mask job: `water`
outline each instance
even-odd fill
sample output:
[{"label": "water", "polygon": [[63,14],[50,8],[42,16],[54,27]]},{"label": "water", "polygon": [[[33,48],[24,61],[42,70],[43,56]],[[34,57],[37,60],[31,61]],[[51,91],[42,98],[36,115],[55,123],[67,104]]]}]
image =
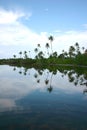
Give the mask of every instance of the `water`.
[{"label": "water", "polygon": [[69,69],[62,69],[64,68],[55,71],[47,70],[49,69],[37,70],[33,68],[29,69],[27,69],[22,67],[20,68],[3,65],[4,66],[0,66],[0,130],[87,130],[87,93],[86,95],[87,87],[87,70],[82,68],[73,69],[67,70]]}]

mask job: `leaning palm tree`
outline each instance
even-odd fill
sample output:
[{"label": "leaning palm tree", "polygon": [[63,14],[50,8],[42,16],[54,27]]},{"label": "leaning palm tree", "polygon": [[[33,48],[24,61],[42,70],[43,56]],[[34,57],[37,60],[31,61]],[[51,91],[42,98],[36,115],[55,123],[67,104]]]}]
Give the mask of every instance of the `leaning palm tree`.
[{"label": "leaning palm tree", "polygon": [[54,39],[52,35],[51,34],[48,38],[50,42],[51,46],[51,49],[53,55],[53,52],[52,43]]}]

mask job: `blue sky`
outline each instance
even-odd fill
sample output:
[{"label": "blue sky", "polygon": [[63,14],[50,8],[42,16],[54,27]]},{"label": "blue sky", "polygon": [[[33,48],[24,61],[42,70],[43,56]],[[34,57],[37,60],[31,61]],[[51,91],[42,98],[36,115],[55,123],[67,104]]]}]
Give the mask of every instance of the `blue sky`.
[{"label": "blue sky", "polygon": [[45,43],[49,41],[48,40],[47,37],[52,34],[54,37],[53,50],[58,52],[59,55],[64,48],[64,50],[68,50],[69,46],[74,45],[76,41],[77,42],[79,43],[81,47],[84,46],[87,48],[87,19],[86,15],[87,11],[87,0],[0,0],[0,58],[8,58],[13,56],[13,54],[18,54],[20,50],[21,51],[28,50],[26,51],[31,51],[31,54],[33,57],[34,53],[34,49],[37,45],[39,42],[41,45],[43,50],[45,51]]}]

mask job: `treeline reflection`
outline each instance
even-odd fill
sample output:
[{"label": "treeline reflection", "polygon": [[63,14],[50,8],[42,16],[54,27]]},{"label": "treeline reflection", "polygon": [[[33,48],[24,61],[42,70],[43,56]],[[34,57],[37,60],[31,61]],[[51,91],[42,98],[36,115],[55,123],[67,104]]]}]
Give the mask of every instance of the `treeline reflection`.
[{"label": "treeline reflection", "polygon": [[[42,79],[41,77],[43,77],[44,82],[47,87],[48,85],[47,90],[50,94],[53,90],[52,81],[53,83],[53,76],[58,75],[56,74],[60,73],[63,80],[64,77],[67,77],[69,82],[72,83],[73,83],[74,86],[85,86],[85,89],[83,91],[84,94],[87,93],[87,87],[86,89],[87,85],[87,68],[81,67],[74,67],[76,68],[72,67],[74,68],[69,67],[65,67],[61,66],[63,67],[59,67],[56,69],[54,69],[55,67],[52,68],[51,66],[51,69],[40,69],[34,68],[35,70],[35,74],[34,72],[33,78],[35,78],[36,82],[37,83],[39,84],[40,83]],[[31,72],[28,71],[31,69],[27,68],[25,68],[19,67],[21,68],[14,67],[13,70],[14,71],[18,70],[18,73],[21,75],[28,76],[26,75],[31,75]],[[44,74],[45,72],[45,76],[43,76]]]}]

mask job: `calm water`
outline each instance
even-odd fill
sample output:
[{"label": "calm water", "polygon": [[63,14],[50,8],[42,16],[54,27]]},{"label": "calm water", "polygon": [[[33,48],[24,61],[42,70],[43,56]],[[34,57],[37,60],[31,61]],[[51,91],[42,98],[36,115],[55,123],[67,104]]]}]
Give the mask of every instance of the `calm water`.
[{"label": "calm water", "polygon": [[30,69],[21,68],[6,66],[2,65],[4,66],[0,66],[0,130],[87,130],[87,92],[86,94],[87,88],[87,71],[83,69],[83,74],[80,67],[80,71],[70,70],[69,71],[65,70],[58,70],[55,72],[51,72],[47,69],[41,70],[35,70],[34,68]]}]

